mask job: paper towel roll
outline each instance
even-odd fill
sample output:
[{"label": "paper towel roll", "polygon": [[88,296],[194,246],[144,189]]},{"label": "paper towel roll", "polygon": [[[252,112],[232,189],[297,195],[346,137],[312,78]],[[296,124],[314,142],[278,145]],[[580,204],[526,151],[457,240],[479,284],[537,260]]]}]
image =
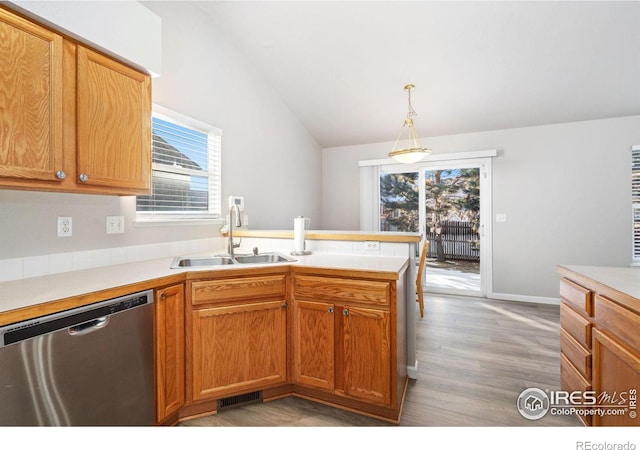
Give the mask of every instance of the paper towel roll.
[{"label": "paper towel roll", "polygon": [[301,216],[294,219],[294,250],[296,253],[300,253],[304,252],[305,248],[305,218]]}]

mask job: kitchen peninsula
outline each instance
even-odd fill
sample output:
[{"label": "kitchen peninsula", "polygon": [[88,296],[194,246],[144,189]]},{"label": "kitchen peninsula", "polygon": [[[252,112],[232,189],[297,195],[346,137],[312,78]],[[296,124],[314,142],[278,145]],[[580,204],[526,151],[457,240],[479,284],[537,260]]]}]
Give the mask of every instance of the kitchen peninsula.
[{"label": "kitchen peninsula", "polygon": [[[335,253],[318,250],[290,262],[263,264],[234,264],[225,266],[169,269],[173,258],[169,257],[11,281],[0,283],[0,326],[106,300],[116,296],[153,288],[155,298],[156,374],[156,402],[157,424],[171,424],[185,418],[216,412],[225,401],[240,402],[247,396],[256,395],[263,400],[295,395],[380,418],[393,423],[399,422],[407,381],[409,324],[415,311],[414,283],[408,248],[419,239],[413,236],[396,237],[405,248],[386,247],[385,235],[366,234],[366,242],[377,242],[377,254],[350,252]],[[268,242],[262,238],[260,251],[268,244],[285,254],[284,242]],[[245,234],[240,250],[255,243]],[[217,248],[203,253],[222,253]]]}]

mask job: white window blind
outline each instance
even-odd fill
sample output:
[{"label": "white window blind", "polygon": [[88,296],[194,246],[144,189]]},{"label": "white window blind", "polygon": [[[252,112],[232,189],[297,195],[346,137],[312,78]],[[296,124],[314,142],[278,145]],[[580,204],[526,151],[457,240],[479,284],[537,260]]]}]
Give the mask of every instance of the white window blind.
[{"label": "white window blind", "polygon": [[631,188],[632,192],[632,207],[633,229],[633,253],[632,257],[634,263],[639,264],[640,262],[640,145],[631,147],[632,161]]},{"label": "white window blind", "polygon": [[138,218],[157,219],[196,219],[221,217],[221,143],[222,133],[219,129],[160,107],[154,106],[152,121],[152,194],[148,196],[138,196],[136,204]]}]

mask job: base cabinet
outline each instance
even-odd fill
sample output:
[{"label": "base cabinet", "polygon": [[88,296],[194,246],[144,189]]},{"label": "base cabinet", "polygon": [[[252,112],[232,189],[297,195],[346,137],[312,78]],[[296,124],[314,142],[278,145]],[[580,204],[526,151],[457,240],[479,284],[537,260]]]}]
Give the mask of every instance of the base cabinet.
[{"label": "base cabinet", "polygon": [[240,402],[294,395],[379,418],[398,424],[408,380],[406,369],[406,311],[404,271],[398,281],[396,273],[357,272],[345,274],[338,270],[325,270],[318,274],[311,268],[283,267],[209,272],[187,279],[185,323],[186,337],[186,397],[184,406],[179,412],[180,419],[214,413],[220,408]]},{"label": "base cabinet", "polygon": [[155,290],[155,297],[156,392],[156,413],[157,423],[162,423],[178,412],[185,402],[185,336],[184,323],[185,319],[184,312],[184,284],[178,284]]},{"label": "base cabinet", "polygon": [[333,304],[321,302],[296,301],[294,305],[294,338],[293,342],[294,354],[294,359],[293,381],[300,384],[329,390],[333,390],[335,385],[335,367],[334,320],[335,308]]},{"label": "base cabinet", "polygon": [[560,288],[562,300],[560,311],[561,331],[561,389],[572,392],[593,391],[597,405],[583,405],[591,414],[579,417],[585,425],[604,426],[639,426],[640,420],[637,416],[637,390],[640,386],[640,310],[632,308],[636,301],[640,308],[640,300],[624,297],[618,292],[586,277],[561,269],[562,278]]},{"label": "base cabinet", "polygon": [[360,399],[383,405],[390,405],[392,386],[391,382],[390,313],[386,311],[382,311],[357,307],[346,307],[342,309],[343,315],[342,328],[343,334],[344,386],[345,394],[351,397]]},{"label": "base cabinet", "polygon": [[242,391],[252,391],[286,381],[286,303],[279,300],[200,309],[192,312],[193,353],[192,362],[193,400],[200,400],[212,397],[223,397]]},{"label": "base cabinet", "polygon": [[[398,405],[395,340],[395,290],[393,282],[383,281],[325,277],[296,274],[293,281],[293,383],[300,386],[319,389],[317,393],[323,395],[323,400],[333,400],[339,405],[342,400],[349,399],[395,411]],[[313,395],[313,391],[305,390],[306,395]]]},{"label": "base cabinet", "polygon": [[611,336],[598,330],[594,330],[593,344],[594,358],[594,389],[597,393],[606,395],[607,404],[612,407],[619,406],[620,415],[593,415],[593,425],[606,426],[614,425],[621,426],[638,426],[640,422],[637,418],[637,391],[640,385],[640,356],[623,345]]},{"label": "base cabinet", "polygon": [[287,383],[287,273],[262,273],[251,276],[190,281],[190,352],[188,356],[190,377],[189,400],[194,402],[219,399],[238,394],[250,392]]}]

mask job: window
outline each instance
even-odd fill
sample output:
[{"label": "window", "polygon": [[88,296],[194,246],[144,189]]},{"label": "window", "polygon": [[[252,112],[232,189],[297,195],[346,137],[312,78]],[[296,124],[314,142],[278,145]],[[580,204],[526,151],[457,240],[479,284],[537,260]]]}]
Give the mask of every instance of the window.
[{"label": "window", "polygon": [[633,239],[633,252],[632,257],[634,265],[640,265],[640,145],[636,145],[631,147],[632,159],[632,175],[631,179],[632,201]]},{"label": "window", "polygon": [[162,220],[213,219],[221,217],[221,130],[190,118],[154,105],[152,121],[152,194],[148,196],[138,196],[136,203],[138,220]]}]

